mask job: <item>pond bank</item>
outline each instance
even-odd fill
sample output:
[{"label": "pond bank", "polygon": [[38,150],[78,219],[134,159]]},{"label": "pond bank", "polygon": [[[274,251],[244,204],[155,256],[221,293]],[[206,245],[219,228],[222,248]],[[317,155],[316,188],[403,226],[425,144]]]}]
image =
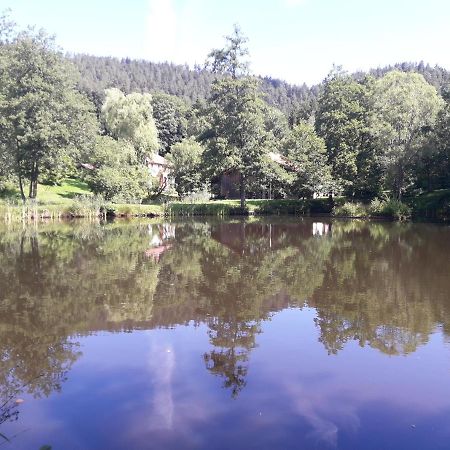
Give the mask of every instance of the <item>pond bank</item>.
[{"label": "pond bank", "polygon": [[22,204],[0,203],[0,218],[6,221],[107,217],[111,218],[132,217],[178,217],[211,216],[222,217],[231,216],[268,215],[318,215],[347,218],[381,219],[390,220],[406,220],[411,218],[444,221],[450,219],[450,190],[445,190],[423,195],[409,200],[406,204],[393,201],[379,201],[366,204],[359,202],[350,202],[342,197],[336,197],[331,201],[327,198],[311,199],[247,200],[245,208],[241,208],[239,200],[220,200],[194,203],[174,202],[163,204],[106,204],[102,203],[73,201],[65,204]]}]

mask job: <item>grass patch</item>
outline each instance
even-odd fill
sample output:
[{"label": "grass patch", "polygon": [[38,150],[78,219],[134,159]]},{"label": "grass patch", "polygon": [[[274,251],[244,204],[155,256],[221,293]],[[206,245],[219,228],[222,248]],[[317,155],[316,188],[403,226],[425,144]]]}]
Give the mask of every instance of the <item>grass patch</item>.
[{"label": "grass patch", "polygon": [[77,179],[66,179],[59,185],[46,185],[38,184],[38,192],[37,199],[40,204],[47,204],[51,203],[56,204],[69,204],[76,196],[89,196],[93,195],[88,186],[87,183]]},{"label": "grass patch", "polygon": [[165,211],[166,215],[173,216],[217,216],[240,215],[247,215],[254,212],[254,206],[247,204],[247,208],[241,209],[239,200],[225,200],[221,201],[210,201],[202,203],[196,203],[174,202],[167,205]]},{"label": "grass patch", "polygon": [[[332,205],[327,197],[318,199],[305,199],[291,200],[287,199],[273,200],[269,200],[263,199],[259,200],[251,199],[247,200],[245,209],[240,208],[240,200],[221,200],[198,203],[174,202],[170,204],[166,207],[166,214],[174,216],[218,216],[241,215],[281,215],[320,214],[330,214],[332,210]],[[339,204],[343,202],[343,199],[335,198],[334,202]]]}]

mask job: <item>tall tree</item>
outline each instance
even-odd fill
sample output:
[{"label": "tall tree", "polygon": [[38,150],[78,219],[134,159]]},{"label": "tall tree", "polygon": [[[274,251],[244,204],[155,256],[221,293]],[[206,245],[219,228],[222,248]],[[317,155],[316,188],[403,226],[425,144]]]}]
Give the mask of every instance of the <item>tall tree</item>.
[{"label": "tall tree", "polygon": [[422,75],[415,73],[404,73],[393,70],[375,82],[373,95],[374,101],[374,112],[372,126],[372,130],[380,145],[383,150],[382,159],[387,183],[396,197],[401,200],[407,179],[412,170],[412,162],[417,154],[421,149],[421,139],[435,124],[436,118],[443,105],[443,101],[434,87],[427,83]]},{"label": "tall tree", "polygon": [[175,187],[178,195],[182,198],[189,194],[200,190],[204,184],[202,169],[202,156],[204,149],[201,145],[192,138],[188,138],[173,145],[169,158],[173,165],[173,174],[175,181]]},{"label": "tall tree", "polygon": [[319,135],[325,139],[328,156],[328,161],[331,166],[334,179],[338,182],[345,193],[352,196],[358,192],[358,183],[365,174],[359,172],[364,172],[364,167],[370,154],[371,149],[369,127],[369,118],[370,110],[368,102],[368,93],[366,85],[357,81],[337,68],[325,79],[322,93],[319,99],[319,106],[316,119],[316,129]]},{"label": "tall tree", "polygon": [[187,135],[187,128],[188,126],[186,117],[188,113],[188,106],[185,101],[175,96],[159,92],[152,93],[152,99],[153,115],[158,133],[158,137],[160,144],[159,153],[163,156],[170,151],[172,146],[176,143],[182,141]]},{"label": "tall tree", "polygon": [[240,30],[236,25],[233,34],[226,37],[227,44],[224,48],[212,51],[209,56],[208,66],[220,76],[214,81],[210,101],[210,128],[206,134],[207,142],[207,149],[204,154],[206,163],[212,174],[219,175],[226,171],[237,171],[240,175],[240,193],[241,207],[245,206],[247,184],[249,179],[259,177],[267,164],[267,155],[271,140],[265,126],[265,105],[262,99],[257,81],[248,75],[248,63],[242,59],[248,54],[246,46],[247,39],[242,35]]},{"label": "tall tree", "polygon": [[109,135],[116,139],[121,139],[127,141],[133,145],[139,158],[143,161],[146,155],[150,155],[158,151],[159,144],[158,139],[158,133],[153,116],[152,97],[150,94],[144,94],[134,93],[126,95],[118,89],[113,88],[106,91],[106,96],[105,101],[102,107],[102,120],[106,130]]},{"label": "tall tree", "polygon": [[1,81],[0,86],[0,114],[2,118],[1,137],[3,151],[8,152],[13,165],[14,173],[18,176],[20,191],[24,202],[26,198],[24,184],[27,179],[30,183],[28,194],[29,198],[36,198],[38,182],[43,170],[54,171],[72,159],[75,149],[88,145],[96,130],[96,124],[91,110],[93,106],[76,89],[76,72],[71,64],[67,62],[56,48],[53,40],[44,33],[28,30],[17,34],[2,35],[0,46]]},{"label": "tall tree", "polygon": [[324,139],[318,136],[315,132],[312,126],[306,123],[301,123],[293,128],[284,144],[284,152],[289,161],[293,164],[295,170],[296,176],[291,188],[292,193],[297,196],[310,196],[315,193],[321,193],[328,194],[333,188],[330,168],[327,162],[327,153]]}]

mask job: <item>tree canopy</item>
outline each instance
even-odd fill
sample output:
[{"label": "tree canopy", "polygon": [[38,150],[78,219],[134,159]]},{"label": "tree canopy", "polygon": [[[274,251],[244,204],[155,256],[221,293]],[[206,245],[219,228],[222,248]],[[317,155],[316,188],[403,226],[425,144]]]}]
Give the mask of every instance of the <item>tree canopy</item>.
[{"label": "tree canopy", "polygon": [[422,75],[414,73],[404,73],[397,71],[392,71],[375,82],[373,95],[374,103],[374,109],[373,120],[371,129],[382,147],[382,161],[385,168],[385,175],[390,186],[399,200],[404,190],[411,169],[414,153],[421,150],[421,138],[427,133],[433,129],[437,116],[443,105],[443,100],[439,97],[435,88],[426,82]]},{"label": "tree canopy", "polygon": [[76,76],[72,66],[57,50],[53,40],[44,33],[28,30],[7,38],[3,37],[0,47],[0,115],[2,119],[1,136],[2,148],[19,182],[22,199],[26,198],[24,181],[28,180],[30,184],[28,194],[29,198],[36,198],[38,178],[46,171],[54,176],[56,171],[63,171],[70,163],[76,151],[90,145],[96,131],[96,126],[90,103],[76,88]]}]

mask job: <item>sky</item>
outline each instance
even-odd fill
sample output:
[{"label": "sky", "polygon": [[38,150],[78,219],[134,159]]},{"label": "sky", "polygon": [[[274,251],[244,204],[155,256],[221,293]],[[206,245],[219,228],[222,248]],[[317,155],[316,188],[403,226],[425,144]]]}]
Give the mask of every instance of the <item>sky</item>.
[{"label": "sky", "polygon": [[450,0],[75,0],[0,0],[0,11],[11,7],[13,19],[22,27],[34,25],[56,35],[57,43],[67,52],[174,62],[187,65],[203,64],[210,49],[223,47],[224,36],[231,33],[235,23],[239,24],[243,32],[249,39],[251,69],[254,74],[279,78],[295,84],[314,84],[320,82],[336,63],[350,72],[406,61],[423,61],[450,69]]}]

